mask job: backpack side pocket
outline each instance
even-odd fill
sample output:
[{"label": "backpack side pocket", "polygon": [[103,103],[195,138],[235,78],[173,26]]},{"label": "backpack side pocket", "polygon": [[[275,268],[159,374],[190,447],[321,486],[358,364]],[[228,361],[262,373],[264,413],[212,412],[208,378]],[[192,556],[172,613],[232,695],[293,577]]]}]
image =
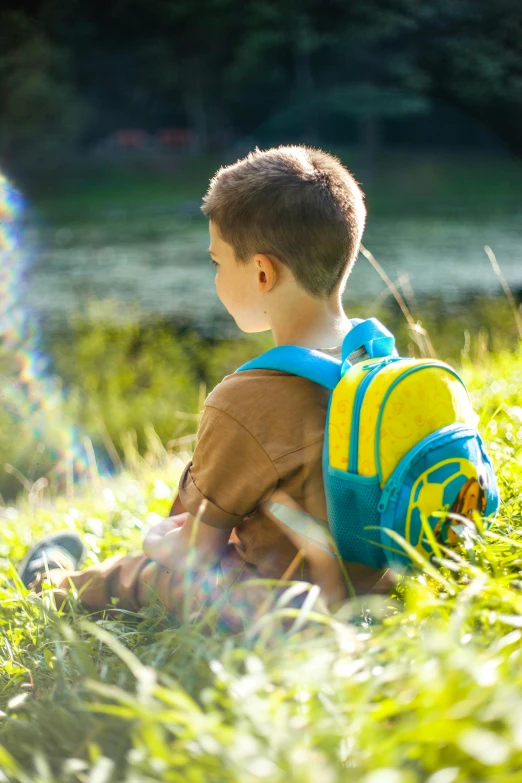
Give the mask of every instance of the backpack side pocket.
[{"label": "backpack side pocket", "polygon": [[379,526],[380,515],[378,509],[381,493],[378,476],[368,477],[350,473],[328,466],[325,484],[325,490],[329,523],[332,535],[344,560],[360,563],[377,568],[386,567],[386,556],[381,544]]}]

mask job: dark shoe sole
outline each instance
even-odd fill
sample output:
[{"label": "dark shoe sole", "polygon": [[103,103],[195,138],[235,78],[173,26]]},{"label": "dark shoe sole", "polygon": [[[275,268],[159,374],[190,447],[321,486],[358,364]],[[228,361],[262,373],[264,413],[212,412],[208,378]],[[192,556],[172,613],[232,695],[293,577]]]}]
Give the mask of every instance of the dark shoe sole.
[{"label": "dark shoe sole", "polygon": [[42,558],[45,552],[57,548],[64,550],[70,557],[74,565],[74,570],[77,570],[85,558],[86,552],[86,548],[78,534],[68,531],[64,531],[48,535],[31,548],[17,570],[21,580],[26,587],[34,580],[35,572],[31,565],[35,561]]}]

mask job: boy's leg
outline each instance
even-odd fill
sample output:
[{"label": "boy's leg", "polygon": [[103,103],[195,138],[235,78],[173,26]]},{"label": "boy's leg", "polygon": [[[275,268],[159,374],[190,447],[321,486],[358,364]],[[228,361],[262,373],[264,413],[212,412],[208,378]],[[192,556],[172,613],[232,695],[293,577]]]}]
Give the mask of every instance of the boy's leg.
[{"label": "boy's leg", "polygon": [[190,602],[199,605],[220,595],[225,584],[221,568],[215,568],[202,575],[198,575],[193,572],[186,573],[182,563],[175,569],[168,569],[149,559],[145,554],[121,556],[116,556],[85,569],[78,569],[85,550],[78,534],[58,533],[45,538],[30,551],[19,568],[20,576],[24,584],[39,593],[45,581],[56,587],[55,599],[58,609],[63,605],[72,588],[77,593],[82,603],[91,610],[118,608],[134,611],[154,603],[163,604],[169,612],[178,610],[182,604],[186,605],[185,594],[190,592]]},{"label": "boy's leg", "polygon": [[43,582],[48,582],[56,588],[55,598],[58,609],[64,604],[72,588],[78,593],[82,604],[93,611],[112,608],[136,611],[151,604],[163,605],[169,612],[178,612],[188,597],[191,610],[216,601],[227,589],[245,580],[258,576],[256,569],[247,565],[237,554],[233,545],[229,544],[227,551],[218,566],[203,575],[187,573],[182,569],[175,571],[164,567],[147,558],[144,554],[113,557],[101,563],[82,570],[55,568],[40,571],[29,586],[36,592],[40,592]]},{"label": "boy's leg", "polygon": [[55,594],[57,606],[61,607],[71,589],[75,590],[86,607],[95,610],[116,607],[135,611],[153,602],[161,602],[170,606],[172,575],[164,568],[154,563],[144,555],[116,556],[89,568],[79,570],[86,551],[80,537],[74,532],[63,531],[49,535],[43,539],[30,550],[19,567],[19,574],[24,584],[39,593],[45,580],[58,589]]},{"label": "boy's leg", "polygon": [[81,602],[89,609],[100,610],[112,607],[135,611],[140,608],[139,586],[140,574],[150,564],[150,560],[143,554],[137,555],[115,556],[99,564],[77,571],[60,568],[40,572],[30,586],[36,592],[40,592],[43,582],[48,582],[58,589],[56,596],[57,606],[61,608],[72,588],[78,592]]}]

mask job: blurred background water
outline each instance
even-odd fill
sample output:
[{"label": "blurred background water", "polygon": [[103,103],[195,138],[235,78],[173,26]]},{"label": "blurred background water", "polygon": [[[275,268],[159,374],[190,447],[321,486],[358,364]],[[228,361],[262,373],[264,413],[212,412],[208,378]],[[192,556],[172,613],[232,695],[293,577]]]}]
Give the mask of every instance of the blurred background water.
[{"label": "blurred background water", "polygon": [[[208,227],[200,211],[201,198],[216,167],[235,158],[230,152],[206,157],[179,156],[176,171],[161,173],[129,165],[89,171],[80,180],[64,178],[52,187],[44,181],[29,204],[22,238],[32,259],[27,275],[26,302],[45,329],[65,329],[70,316],[92,298],[116,298],[126,305],[119,314],[128,318],[134,304],[139,319],[163,318],[188,324],[205,334],[232,334],[236,327],[215,295],[212,267],[208,257]],[[515,292],[522,291],[522,167],[505,153],[494,156],[383,154],[367,180],[360,150],[335,150],[359,180],[366,194],[368,220],[363,242],[408,298],[438,297],[445,301],[466,300],[470,294],[494,297],[502,291],[484,249],[488,244],[496,255],[506,279]],[[353,270],[345,296],[345,303],[364,301],[370,309],[390,292],[362,255]],[[112,310],[110,318],[118,318],[118,310]]]},{"label": "blurred background water", "polygon": [[[81,308],[87,299],[110,297],[138,304],[141,318],[167,317],[173,320],[179,318],[206,332],[234,327],[216,296],[213,283],[214,273],[208,259],[208,233],[204,221],[194,218],[189,222],[174,214],[153,216],[126,216],[73,226],[65,225],[29,230],[27,240],[32,242],[35,262],[27,278],[27,303],[42,322],[55,328],[65,327],[72,312]],[[406,290],[420,297],[430,294],[451,300],[464,299],[472,292],[492,296],[502,291],[484,250],[485,244],[493,247],[507,280],[515,291],[522,290],[522,214],[495,216],[483,221],[463,211],[459,214],[432,217],[399,213],[395,216],[370,216],[364,242],[391,278]],[[345,297],[347,310],[352,299],[367,301],[370,309],[373,301],[386,294],[386,285],[361,255],[350,278]]]}]

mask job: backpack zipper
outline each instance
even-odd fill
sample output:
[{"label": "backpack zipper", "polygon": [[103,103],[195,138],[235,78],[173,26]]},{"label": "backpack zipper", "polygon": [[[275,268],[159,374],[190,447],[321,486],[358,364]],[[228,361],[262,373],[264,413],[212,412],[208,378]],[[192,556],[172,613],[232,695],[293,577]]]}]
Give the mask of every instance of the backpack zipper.
[{"label": "backpack zipper", "polygon": [[437,361],[431,361],[408,368],[398,375],[387,390],[381,404],[376,427],[375,440],[377,473],[380,484],[382,481],[382,472],[380,460],[379,444],[381,424],[385,406],[391,393],[402,380],[414,373],[424,369],[435,368],[439,368],[448,372],[453,376],[466,388],[463,381],[455,370],[447,365]]},{"label": "backpack zipper", "polygon": [[352,422],[350,438],[350,446],[348,472],[357,474],[358,465],[358,447],[359,437],[360,415],[362,405],[366,391],[373,378],[383,367],[392,362],[399,360],[401,357],[389,357],[375,365],[368,365],[369,371],[358,387],[354,401]]},{"label": "backpack zipper", "polygon": [[387,509],[389,505],[397,502],[404,477],[419,453],[429,448],[430,444],[437,440],[446,436],[450,433],[459,431],[458,437],[466,437],[475,434],[476,431],[459,423],[446,426],[427,436],[408,452],[400,461],[382,490],[381,497],[378,507],[378,511],[382,513]]}]

